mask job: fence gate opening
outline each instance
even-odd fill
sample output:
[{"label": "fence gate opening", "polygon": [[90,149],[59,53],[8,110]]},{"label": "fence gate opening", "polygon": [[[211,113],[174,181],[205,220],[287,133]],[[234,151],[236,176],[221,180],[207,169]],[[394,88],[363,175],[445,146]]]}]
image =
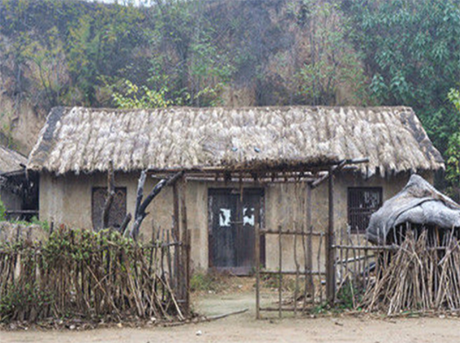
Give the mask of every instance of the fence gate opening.
[{"label": "fence gate opening", "polygon": [[[326,299],[325,284],[326,268],[325,264],[326,238],[324,233],[316,230],[311,224],[311,196],[312,188],[310,184],[305,183],[296,185],[296,193],[304,192],[305,196],[296,197],[296,199],[303,198],[296,205],[300,207],[296,213],[302,213],[301,217],[293,218],[291,226],[280,226],[276,228],[266,228],[256,225],[255,253],[256,259],[256,315],[257,319],[261,318],[261,312],[277,312],[280,318],[284,312],[302,313],[321,303]],[[271,250],[278,256],[271,256],[271,262],[275,259],[278,263],[272,264],[272,268],[266,268],[260,257],[260,242],[270,242],[270,246],[275,249]],[[270,288],[277,290],[277,297],[272,293],[271,303],[277,306],[261,306],[261,297],[267,283]]]}]

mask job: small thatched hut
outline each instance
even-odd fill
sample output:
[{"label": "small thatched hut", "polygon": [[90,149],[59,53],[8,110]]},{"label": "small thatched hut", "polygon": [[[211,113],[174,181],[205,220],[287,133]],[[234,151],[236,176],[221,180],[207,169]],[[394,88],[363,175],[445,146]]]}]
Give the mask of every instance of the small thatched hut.
[{"label": "small thatched hut", "polygon": [[37,209],[38,203],[38,193],[36,193],[38,185],[33,183],[26,175],[26,170],[27,158],[17,152],[0,145],[0,197],[7,211],[6,214],[7,218],[16,219],[27,219],[31,215],[38,214],[38,212],[33,212]]},{"label": "small thatched hut", "polygon": [[392,242],[396,239],[400,241],[400,235],[395,231],[401,226],[405,226],[401,229],[406,230],[406,224],[409,224],[412,229],[424,228],[430,230],[440,230],[439,235],[446,229],[449,233],[451,229],[460,229],[460,205],[438,191],[428,182],[418,175],[413,174],[406,186],[400,192],[390,199],[388,199],[378,211],[372,214],[366,233],[369,241],[376,244],[380,244]]},{"label": "small thatched hut", "polygon": [[[253,265],[254,224],[258,222],[265,228],[293,229],[305,225],[305,208],[307,183],[333,165],[343,165],[342,160],[369,158],[369,163],[346,166],[335,174],[333,204],[336,228],[351,225],[353,230],[365,231],[370,215],[387,199],[393,196],[407,181],[412,173],[421,173],[432,182],[434,171],[444,167],[441,155],[433,146],[412,109],[405,107],[358,108],[348,107],[188,108],[175,108],[148,110],[95,109],[76,107],[53,109],[29,158],[28,169],[40,173],[40,219],[91,229],[100,224],[101,210],[107,190],[107,173],[112,163],[115,170],[116,196],[110,214],[110,225],[118,226],[128,212],[132,213],[135,207],[137,182],[141,170],[148,170],[151,177],[146,185],[150,188],[164,175],[182,170],[186,171],[187,228],[191,230],[192,258],[194,265],[205,269],[211,266],[225,269],[249,271]],[[170,228],[174,222],[173,189],[168,189],[149,206],[150,218],[157,227]],[[307,221],[318,231],[324,230],[328,223],[328,187],[322,183],[311,195],[311,215]],[[275,264],[277,245],[267,239],[260,251],[268,266]],[[142,230],[147,236],[152,223],[148,220],[143,223]],[[284,263],[292,268],[292,260],[285,258]]]}]

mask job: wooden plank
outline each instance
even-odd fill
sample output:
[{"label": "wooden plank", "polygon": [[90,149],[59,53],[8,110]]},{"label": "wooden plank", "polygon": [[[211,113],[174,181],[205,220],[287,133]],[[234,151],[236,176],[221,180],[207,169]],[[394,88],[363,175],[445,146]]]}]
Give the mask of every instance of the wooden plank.
[{"label": "wooden plank", "polygon": [[[260,274],[263,275],[280,275],[278,274],[287,275],[296,275],[297,272],[292,270],[290,271],[282,271],[264,270],[260,270]],[[318,271],[312,271],[306,270],[304,271],[300,271],[301,274],[305,274],[310,275],[308,274],[315,275],[326,275],[326,272]]]},{"label": "wooden plank", "polygon": [[[383,246],[379,245],[373,246],[369,246],[363,245],[365,246],[357,245],[333,245],[334,249],[353,250],[353,249],[357,250],[368,251],[377,251],[384,250],[395,251],[400,249],[400,247],[395,245],[387,245]],[[433,250],[445,250],[445,248],[443,247],[430,247],[426,249]]]},{"label": "wooden plank", "polygon": [[[318,237],[322,235],[322,233],[318,232],[296,232],[296,230],[283,230],[281,233],[281,235],[291,235],[310,236],[318,236]],[[278,235],[280,234],[278,230],[274,230],[264,229],[259,232],[262,234],[274,234]]]}]

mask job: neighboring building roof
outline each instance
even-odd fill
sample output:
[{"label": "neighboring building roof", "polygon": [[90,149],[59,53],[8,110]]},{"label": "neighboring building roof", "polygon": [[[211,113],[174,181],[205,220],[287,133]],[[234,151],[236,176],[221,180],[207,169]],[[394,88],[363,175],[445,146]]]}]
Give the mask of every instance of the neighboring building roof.
[{"label": "neighboring building roof", "polygon": [[17,152],[2,146],[0,146],[0,174],[10,173],[15,171],[22,170],[27,163],[27,158]]},{"label": "neighboring building roof", "polygon": [[371,175],[379,170],[381,175],[403,171],[434,170],[444,167],[441,155],[433,146],[421,124],[411,108],[405,107],[381,107],[369,108],[347,107],[269,107],[225,108],[190,108],[182,107],[146,110],[127,110],[84,108],[80,107],[68,108],[59,107],[52,110],[34,148],[29,156],[28,169],[45,170],[57,173],[107,171],[111,160],[116,170],[129,171],[142,169],[165,170],[180,168],[189,169],[216,166],[233,168],[240,167],[297,165],[328,161],[369,157],[370,163],[358,166],[362,172]]},{"label": "neighboring building roof", "polygon": [[437,227],[441,229],[449,229],[460,227],[460,205],[438,191],[429,183],[420,176],[413,174],[406,186],[396,195],[386,201],[380,209],[371,216],[368,228],[366,230],[368,240],[374,243],[384,243],[390,230],[402,224],[407,223]]}]

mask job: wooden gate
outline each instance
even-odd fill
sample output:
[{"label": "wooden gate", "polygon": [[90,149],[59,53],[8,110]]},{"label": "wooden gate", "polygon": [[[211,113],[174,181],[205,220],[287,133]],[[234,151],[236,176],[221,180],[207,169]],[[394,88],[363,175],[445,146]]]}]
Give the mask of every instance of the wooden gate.
[{"label": "wooden gate", "polygon": [[[255,225],[262,223],[263,209],[263,189],[245,189],[243,194],[234,189],[209,189],[209,267],[217,270],[228,271],[237,275],[246,275],[253,271],[255,267],[254,263],[255,259]],[[264,259],[264,242],[262,238],[261,248],[262,262]]]},{"label": "wooden gate", "polygon": [[[317,304],[323,303],[325,294],[323,287],[325,283],[324,276],[326,275],[324,262],[321,258],[324,254],[325,242],[325,235],[321,232],[315,232],[311,225],[307,231],[302,226],[290,228],[282,228],[280,225],[277,230],[263,229],[256,228],[256,241],[259,242],[267,236],[274,236],[278,243],[278,265],[272,269],[267,269],[263,267],[264,264],[260,260],[256,262],[256,318],[260,319],[260,311],[278,312],[281,319],[283,312],[294,312],[295,315],[300,312],[304,312]],[[261,292],[263,287],[262,282],[270,279],[275,282],[278,294],[277,307],[270,306],[266,307],[261,307]],[[284,259],[292,258],[295,265],[295,269],[289,269],[284,267]],[[290,284],[293,284],[293,290],[286,290],[285,286],[288,282],[288,278]],[[256,243],[256,251],[255,256],[258,256],[259,247]],[[282,239],[289,237],[293,239]]]}]

